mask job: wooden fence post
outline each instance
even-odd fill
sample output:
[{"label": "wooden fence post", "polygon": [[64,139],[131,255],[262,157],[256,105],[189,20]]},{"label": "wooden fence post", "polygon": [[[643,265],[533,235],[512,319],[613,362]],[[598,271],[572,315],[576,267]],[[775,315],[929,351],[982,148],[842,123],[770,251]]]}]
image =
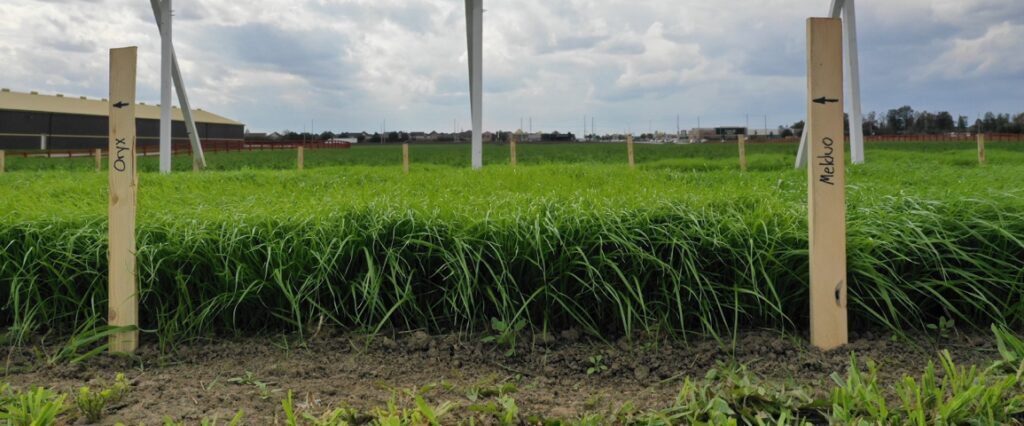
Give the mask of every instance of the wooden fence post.
[{"label": "wooden fence post", "polygon": [[102,170],[102,149],[98,148],[94,150],[95,163],[95,167],[97,172],[103,171]]},{"label": "wooden fence post", "polygon": [[987,162],[985,149],[986,137],[984,133],[978,133],[977,135],[978,155],[979,165],[985,165]]},{"label": "wooden fence post", "polygon": [[109,302],[108,321],[110,325],[118,327],[136,327],[132,330],[112,335],[109,341],[109,351],[117,353],[130,353],[136,351],[138,344],[138,298],[136,268],[136,241],[135,236],[137,185],[135,108],[137,47],[110,49],[109,146],[110,157],[109,166],[109,221],[108,228],[109,250]]},{"label": "wooden fence post", "polygon": [[746,144],[747,140],[745,135],[739,135],[738,138],[739,160],[740,164],[740,168],[742,172],[746,172],[747,170]]},{"label": "wooden fence post", "polygon": [[629,134],[626,138],[628,163],[630,168],[633,169],[635,168],[634,145],[633,135]]},{"label": "wooden fence post", "polygon": [[834,18],[810,18],[808,22],[808,91],[810,162],[808,169],[809,256],[810,266],[810,328],[811,344],[821,349],[829,350],[843,346],[848,342],[847,307],[847,279],[845,197],[845,173],[843,95],[842,21]]},{"label": "wooden fence post", "polygon": [[0,173],[5,173],[5,152],[4,150],[0,150]]},{"label": "wooden fence post", "polygon": [[403,159],[403,168],[404,174],[409,174],[410,165],[409,152],[409,147],[408,143],[403,143],[402,147]]},{"label": "wooden fence post", "polygon": [[510,163],[513,167],[517,165],[517,144],[522,133],[519,129],[516,133],[511,136],[510,143]]},{"label": "wooden fence post", "polygon": [[304,147],[300,145],[297,149],[297,169],[300,171],[304,170]]}]

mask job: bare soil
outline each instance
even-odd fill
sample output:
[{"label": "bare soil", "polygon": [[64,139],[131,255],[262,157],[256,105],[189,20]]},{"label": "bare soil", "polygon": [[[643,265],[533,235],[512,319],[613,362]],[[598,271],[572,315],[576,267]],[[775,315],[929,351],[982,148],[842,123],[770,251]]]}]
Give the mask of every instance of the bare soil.
[{"label": "bare soil", "polygon": [[204,418],[228,419],[243,409],[247,424],[273,424],[282,422],[281,400],[292,390],[298,409],[316,414],[341,406],[365,410],[385,406],[395,393],[438,385],[426,394],[429,403],[447,401],[468,406],[471,391],[513,382],[516,390],[512,394],[522,414],[570,420],[582,414],[614,411],[628,401],[641,411],[670,407],[685,377],[700,378],[720,364],[741,363],[764,379],[810,386],[826,397],[833,372],[844,374],[852,351],[860,358],[878,362],[882,381],[892,381],[904,375],[918,376],[940,349],[948,349],[959,365],[987,365],[998,356],[992,336],[985,334],[958,334],[938,342],[928,339],[896,340],[884,332],[853,335],[851,344],[840,350],[825,353],[809,347],[804,339],[766,331],[742,333],[736,340],[661,340],[646,338],[608,342],[592,339],[572,330],[520,338],[514,355],[506,355],[507,348],[481,342],[480,336],[453,335],[431,336],[421,332],[395,334],[370,339],[365,336],[325,332],[305,342],[281,336],[192,343],[161,354],[155,344],[144,345],[134,357],[101,355],[79,364],[46,365],[41,354],[54,349],[42,347],[8,348],[4,381],[17,388],[44,386],[71,394],[84,385],[110,382],[117,372],[124,372],[133,384],[132,392],[104,418],[103,423],[158,424],[166,417],[193,425]]}]

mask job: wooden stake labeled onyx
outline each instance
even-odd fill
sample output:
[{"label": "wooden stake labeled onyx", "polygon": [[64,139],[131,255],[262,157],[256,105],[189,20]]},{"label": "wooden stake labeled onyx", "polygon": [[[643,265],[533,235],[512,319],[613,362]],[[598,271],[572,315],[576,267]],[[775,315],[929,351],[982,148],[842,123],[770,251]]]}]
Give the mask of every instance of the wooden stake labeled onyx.
[{"label": "wooden stake labeled onyx", "polygon": [[109,153],[109,222],[108,226],[109,250],[109,306],[108,321],[111,326],[122,327],[134,327],[134,330],[115,334],[110,337],[110,352],[129,353],[136,351],[138,344],[138,290],[136,270],[136,243],[135,234],[137,191],[135,105],[137,47],[110,49]]},{"label": "wooden stake labeled onyx", "polygon": [[628,164],[631,169],[635,168],[634,145],[634,141],[633,136],[634,135],[630,134],[626,136],[627,148]]},{"label": "wooden stake labeled onyx", "polygon": [[402,145],[403,161],[403,168],[404,174],[409,174],[410,167],[409,150],[409,146],[406,142]]},{"label": "wooden stake labeled onyx", "polygon": [[300,171],[304,170],[304,147],[300,145],[297,149],[297,169]]},{"label": "wooden stake labeled onyx", "polygon": [[746,135],[739,135],[738,138],[739,160],[740,164],[740,168],[743,173],[747,171],[746,145]]},{"label": "wooden stake labeled onyx", "polygon": [[5,171],[5,152],[4,150],[0,150],[0,173],[4,173]]},{"label": "wooden stake labeled onyx", "polygon": [[810,285],[810,332],[812,345],[825,350],[837,348],[848,343],[847,314],[847,284],[844,129],[843,96],[842,24],[840,19],[828,18],[810,18],[808,22],[808,75],[809,145],[808,190]]},{"label": "wooden stake labeled onyx", "polygon": [[987,162],[985,149],[985,145],[986,141],[985,134],[981,133],[977,133],[978,156],[979,164],[984,166]]}]

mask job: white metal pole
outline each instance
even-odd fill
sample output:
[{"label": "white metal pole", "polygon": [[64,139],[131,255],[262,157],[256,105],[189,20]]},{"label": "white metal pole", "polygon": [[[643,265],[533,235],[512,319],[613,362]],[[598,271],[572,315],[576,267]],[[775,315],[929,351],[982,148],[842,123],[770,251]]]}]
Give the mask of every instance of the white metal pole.
[{"label": "white metal pole", "polygon": [[482,150],[482,40],[483,0],[466,0],[467,22],[467,31],[470,83],[472,122],[473,131],[471,144],[472,162],[473,169],[479,169],[483,167]]},{"label": "white metal pole", "polygon": [[[173,84],[176,90],[184,121],[193,152],[193,162],[201,169],[206,167],[205,157],[199,137],[197,127],[191,113],[191,108],[174,49],[172,40],[172,70]],[[159,30],[162,26],[160,8],[160,0],[150,0],[155,19]]]},{"label": "white metal pole", "polygon": [[802,130],[802,134],[800,144],[798,150],[795,168],[799,169],[803,167],[806,163],[808,151],[808,144],[807,146],[809,125],[805,120],[805,124]]},{"label": "white metal pole", "polygon": [[[851,133],[851,156],[854,164],[864,164],[863,131],[863,122],[861,104],[859,71],[859,55],[857,50],[855,9],[853,4],[854,0],[831,0],[829,11],[829,17],[838,18],[845,16],[844,23],[844,31],[846,61],[849,80],[850,99],[852,104],[850,121]],[[810,124],[806,119],[803,135],[795,164],[796,169],[806,166],[807,152],[806,140]]]},{"label": "white metal pole", "polygon": [[161,116],[159,130],[159,169],[161,173],[171,173],[172,118],[171,114],[172,78],[172,25],[171,0],[162,0],[160,6],[160,20],[163,24],[160,26],[161,42]]},{"label": "white metal pole", "polygon": [[865,160],[862,111],[861,100],[859,70],[859,57],[857,39],[855,0],[846,0],[843,13],[844,17],[843,25],[845,42],[847,72],[851,103],[850,127],[851,147],[851,158],[853,164],[863,164]]}]

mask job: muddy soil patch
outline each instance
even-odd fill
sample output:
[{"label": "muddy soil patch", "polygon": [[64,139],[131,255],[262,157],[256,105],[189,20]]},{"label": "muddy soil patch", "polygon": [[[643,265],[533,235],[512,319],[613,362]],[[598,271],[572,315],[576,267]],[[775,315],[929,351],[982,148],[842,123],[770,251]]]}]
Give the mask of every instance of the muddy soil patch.
[{"label": "muddy soil patch", "polygon": [[985,334],[962,334],[937,342],[927,339],[895,340],[887,333],[856,334],[847,348],[827,353],[810,348],[803,339],[770,332],[747,332],[733,341],[628,339],[606,342],[591,340],[575,330],[541,334],[519,339],[514,355],[505,354],[509,348],[482,342],[479,336],[452,335],[432,336],[419,332],[383,336],[327,335],[303,342],[280,336],[185,344],[168,354],[160,354],[155,345],[144,345],[134,358],[102,355],[79,364],[48,366],[39,357],[47,348],[7,348],[6,372],[2,380],[15,387],[44,386],[72,394],[81,386],[111,380],[117,372],[124,372],[133,383],[131,394],[105,417],[104,422],[160,424],[165,417],[193,424],[204,418],[227,419],[243,409],[247,424],[271,424],[282,420],[281,401],[291,389],[299,409],[316,414],[340,406],[366,410],[383,406],[396,395],[434,385],[425,395],[430,403],[452,402],[467,406],[482,395],[504,387],[524,414],[569,420],[585,413],[608,413],[629,402],[639,410],[653,410],[670,406],[685,378],[702,378],[708,370],[724,364],[740,363],[767,380],[807,385],[823,393],[831,386],[831,373],[845,373],[851,354],[878,362],[882,382],[891,382],[905,375],[918,376],[940,348],[949,350],[957,364],[986,366],[998,356],[992,336]]}]

